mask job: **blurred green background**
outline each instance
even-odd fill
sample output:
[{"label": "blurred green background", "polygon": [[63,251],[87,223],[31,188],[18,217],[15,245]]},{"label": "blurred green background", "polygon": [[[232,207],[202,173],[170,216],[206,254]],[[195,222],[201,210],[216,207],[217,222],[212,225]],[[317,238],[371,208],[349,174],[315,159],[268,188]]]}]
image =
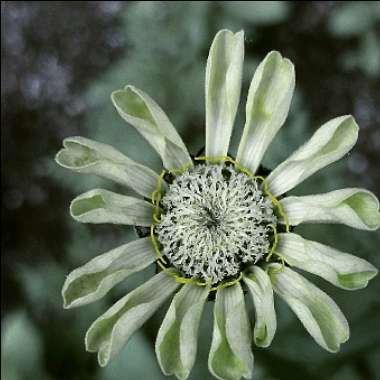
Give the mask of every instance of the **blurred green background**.
[{"label": "blurred green background", "polygon": [[[319,173],[295,190],[295,194],[318,193],[346,186],[362,186],[380,195],[380,28],[380,2],[276,2],[205,1],[201,2],[41,2],[3,1],[1,5],[1,93],[2,247],[2,380],[47,379],[114,380],[163,379],[154,356],[154,339],[168,303],[136,334],[117,359],[104,369],[98,367],[95,355],[85,352],[83,338],[89,324],[122,295],[151,277],[154,267],[129,278],[101,301],[83,308],[66,311],[62,309],[60,289],[67,273],[97,255],[134,238],[133,229],[120,226],[78,224],[69,218],[68,202],[80,192],[99,186],[116,191],[126,191],[109,182],[70,173],[56,166],[52,158],[66,136],[81,135],[113,145],[129,156],[159,170],[159,158],[134,129],[123,122],[113,108],[109,99],[110,92],[129,83],[141,88],[153,97],[169,115],[193,154],[204,146],[204,74],[208,49],[214,35],[220,28],[244,29],[246,34],[246,52],[242,98],[233,138],[233,154],[244,123],[244,104],[248,86],[257,64],[269,50],[277,49],[296,64],[297,84],[289,119],[265,157],[266,165],[272,168],[308,138],[320,124],[338,115],[353,113],[361,128],[360,139],[353,151],[342,161]],[[352,337],[339,354],[329,354],[315,344],[286,306],[276,298],[279,327],[274,342],[269,349],[254,348],[256,366],[255,379],[304,380],[374,380],[380,378],[380,278],[374,279],[366,289],[353,293],[335,289],[313,276],[314,281],[332,296],[342,308],[350,323]],[[354,231],[342,226],[310,226],[296,229],[307,237],[363,257],[380,267],[379,233]],[[211,339],[212,303],[208,303],[201,324],[198,359],[189,379],[212,379],[207,370],[207,356]]]}]

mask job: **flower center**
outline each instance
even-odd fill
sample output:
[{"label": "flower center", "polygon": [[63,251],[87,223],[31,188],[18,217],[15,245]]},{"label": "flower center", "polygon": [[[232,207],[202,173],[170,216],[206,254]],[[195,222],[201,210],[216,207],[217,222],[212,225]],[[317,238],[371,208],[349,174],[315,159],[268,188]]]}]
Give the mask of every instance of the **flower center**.
[{"label": "flower center", "polygon": [[260,260],[270,249],[272,232],[271,226],[277,222],[273,210],[273,205],[260,188],[259,183],[253,178],[235,169],[233,165],[217,164],[199,164],[188,169],[174,179],[160,202],[161,210],[161,217],[160,222],[155,229],[156,237],[162,248],[162,254],[167,257],[171,264],[189,278],[203,280],[214,284],[238,275],[247,264],[253,264]]}]

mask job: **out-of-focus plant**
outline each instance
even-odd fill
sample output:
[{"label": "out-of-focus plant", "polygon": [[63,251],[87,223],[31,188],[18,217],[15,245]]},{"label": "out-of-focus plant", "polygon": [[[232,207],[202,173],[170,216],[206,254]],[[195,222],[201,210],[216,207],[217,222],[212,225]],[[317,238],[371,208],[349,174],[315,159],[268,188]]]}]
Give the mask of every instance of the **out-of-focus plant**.
[{"label": "out-of-focus plant", "polygon": [[337,37],[344,39],[351,39],[355,40],[355,46],[351,51],[347,52],[343,58],[343,65],[347,70],[357,69],[361,70],[367,75],[371,77],[380,77],[380,36],[379,32],[380,16],[380,1],[347,1],[339,3],[331,13],[328,22],[331,33]]},{"label": "out-of-focus plant", "polygon": [[24,311],[17,310],[7,316],[3,322],[1,344],[1,359],[2,363],[1,380],[19,380],[37,378],[44,380],[48,379],[44,369],[42,357],[44,349],[40,334],[33,322]]}]

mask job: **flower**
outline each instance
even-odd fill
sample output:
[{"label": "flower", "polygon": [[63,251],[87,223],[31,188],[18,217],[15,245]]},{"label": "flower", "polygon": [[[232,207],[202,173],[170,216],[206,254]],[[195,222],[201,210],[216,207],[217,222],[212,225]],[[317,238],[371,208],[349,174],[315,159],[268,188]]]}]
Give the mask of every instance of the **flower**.
[{"label": "flower", "polygon": [[[105,366],[122,348],[134,332],[171,296],[175,294],[157,336],[156,354],[163,373],[184,379],[188,377],[196,357],[198,328],[205,302],[215,296],[213,336],[209,357],[209,369],[217,379],[251,378],[253,369],[252,339],[258,347],[269,347],[276,331],[276,318],[273,299],[274,292],[284,299],[316,342],[330,352],[336,352],[349,337],[349,327],[343,313],[331,298],[297,272],[294,268],[312,273],[343,289],[352,290],[364,288],[377,273],[376,268],[362,259],[313,241],[306,240],[294,232],[294,227],[302,223],[339,223],[362,230],[376,230],[380,225],[379,201],[371,192],[358,188],[348,188],[311,196],[289,196],[285,194],[320,169],[343,157],[354,145],[358,136],[358,126],[352,116],[340,116],[322,125],[311,138],[273,171],[268,171],[260,165],[265,152],[287,117],[295,84],[295,74],[293,64],[276,51],[270,52],[256,70],[248,93],[245,127],[235,160],[228,155],[229,142],[240,97],[244,48],[244,34],[223,30],[218,32],[211,46],[206,69],[206,143],[204,156],[192,157],[168,118],[158,105],[144,92],[130,85],[112,94],[112,101],[121,117],[139,131],[160,155],[165,169],[159,174],[125,156],[113,147],[81,137],[71,137],[64,140],[64,147],[55,157],[59,165],[80,173],[95,174],[131,188],[143,198],[121,195],[102,189],[91,190],[73,199],[70,208],[72,217],[81,223],[110,223],[137,226],[140,238],[101,255],[69,274],[62,290],[65,308],[80,306],[100,299],[114,286],[130,275],[154,263],[159,272],[144,284],[123,297],[93,323],[86,334],[85,342],[87,351],[97,352],[100,365]],[[248,298],[252,298],[256,316],[248,316],[245,304]],[[249,322],[254,319],[253,333]]]}]

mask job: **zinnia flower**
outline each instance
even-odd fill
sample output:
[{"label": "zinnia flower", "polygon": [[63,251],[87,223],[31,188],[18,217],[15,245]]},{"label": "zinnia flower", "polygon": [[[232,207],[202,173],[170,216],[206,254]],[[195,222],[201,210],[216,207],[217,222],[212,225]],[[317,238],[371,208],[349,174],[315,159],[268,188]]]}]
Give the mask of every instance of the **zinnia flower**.
[{"label": "zinnia flower", "polygon": [[[139,194],[140,198],[118,194],[102,189],[91,190],[73,199],[70,208],[72,217],[81,223],[109,223],[138,226],[139,238],[99,256],[69,274],[63,287],[64,308],[70,308],[96,301],[129,275],[154,264],[159,272],[144,284],[123,297],[93,323],[86,334],[85,342],[87,351],[97,352],[100,365],[105,366],[123,347],[134,332],[171,296],[175,294],[157,336],[156,354],[163,373],[184,379],[188,377],[196,357],[198,328],[205,301],[214,301],[214,321],[212,341],[209,357],[209,370],[217,379],[251,378],[253,369],[252,341],[259,347],[269,347],[277,327],[272,290],[284,299],[316,342],[329,352],[336,352],[349,337],[348,323],[341,310],[329,296],[298,273],[298,269],[312,273],[343,289],[352,290],[363,288],[377,273],[376,268],[364,260],[319,243],[305,239],[294,232],[294,227],[302,223],[339,223],[362,230],[376,230],[380,225],[379,202],[371,192],[358,188],[348,188],[311,196],[290,196],[286,194],[317,171],[346,155],[356,142],[359,128],[351,115],[336,117],[322,125],[311,138],[273,171],[267,170],[260,165],[265,152],[287,117],[295,84],[294,65],[277,51],[270,52],[257,68],[250,86],[246,106],[246,121],[236,158],[228,156],[229,143],[240,96],[244,48],[244,34],[223,30],[216,35],[211,47],[206,67],[206,135],[205,154],[192,157],[163,110],[144,92],[130,85],[112,94],[112,101],[121,117],[139,131],[160,155],[165,169],[159,174],[125,156],[113,147],[81,137],[71,137],[64,140],[64,148],[57,154],[56,161],[62,166],[80,173],[95,174],[126,186]],[[255,316],[247,314],[245,303],[250,298],[254,302]]]}]

